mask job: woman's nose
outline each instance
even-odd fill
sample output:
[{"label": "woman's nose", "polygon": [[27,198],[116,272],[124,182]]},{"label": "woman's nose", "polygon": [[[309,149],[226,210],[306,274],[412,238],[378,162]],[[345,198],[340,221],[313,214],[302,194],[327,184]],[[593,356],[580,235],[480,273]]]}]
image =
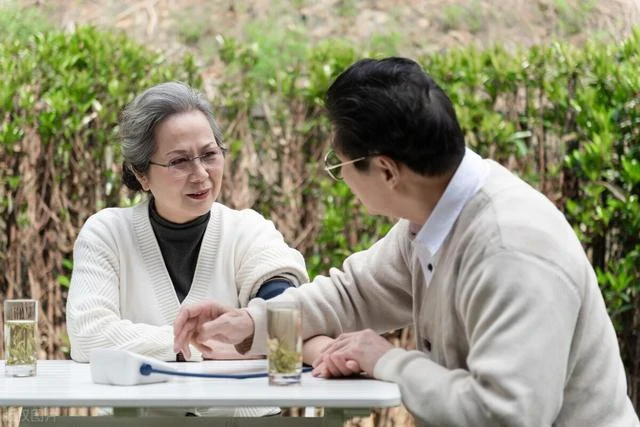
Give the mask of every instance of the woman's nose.
[{"label": "woman's nose", "polygon": [[192,165],[192,171],[191,176],[192,180],[200,180],[206,178],[208,175],[208,171],[203,162],[200,158],[198,158],[193,160]]}]

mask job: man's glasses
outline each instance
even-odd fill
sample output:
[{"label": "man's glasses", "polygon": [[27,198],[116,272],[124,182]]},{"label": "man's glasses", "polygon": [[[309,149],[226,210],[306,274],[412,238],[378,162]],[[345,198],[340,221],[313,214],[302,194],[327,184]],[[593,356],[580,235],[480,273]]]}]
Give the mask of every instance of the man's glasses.
[{"label": "man's glasses", "polygon": [[194,157],[181,156],[171,160],[165,164],[152,161],[149,161],[149,164],[168,168],[168,172],[177,177],[184,177],[193,173],[196,161],[199,161],[202,166],[208,171],[220,166],[223,162],[227,149],[220,147],[216,147],[207,150],[205,153]]},{"label": "man's glasses", "polygon": [[334,180],[339,181],[343,179],[342,174],[342,166],[352,164],[364,160],[370,156],[365,156],[350,160],[345,162],[341,162],[335,151],[331,149],[326,154],[324,158],[324,169]]}]

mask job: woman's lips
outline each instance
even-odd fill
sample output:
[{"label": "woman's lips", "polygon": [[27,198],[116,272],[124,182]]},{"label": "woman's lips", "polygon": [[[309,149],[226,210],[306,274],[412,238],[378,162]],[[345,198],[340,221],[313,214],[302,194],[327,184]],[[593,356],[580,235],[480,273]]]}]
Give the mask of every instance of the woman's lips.
[{"label": "woman's lips", "polygon": [[187,194],[188,197],[197,200],[201,200],[206,199],[208,195],[210,190],[203,190],[205,191],[191,193]]}]

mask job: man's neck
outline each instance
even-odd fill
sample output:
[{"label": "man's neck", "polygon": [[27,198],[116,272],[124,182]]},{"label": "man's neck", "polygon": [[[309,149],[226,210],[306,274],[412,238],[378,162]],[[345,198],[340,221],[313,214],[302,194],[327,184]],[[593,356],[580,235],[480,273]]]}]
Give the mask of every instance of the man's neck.
[{"label": "man's neck", "polygon": [[431,215],[435,207],[445,191],[454,173],[452,172],[441,176],[425,176],[413,173],[408,176],[399,195],[400,200],[398,202],[400,217],[404,218],[417,225],[423,225]]}]

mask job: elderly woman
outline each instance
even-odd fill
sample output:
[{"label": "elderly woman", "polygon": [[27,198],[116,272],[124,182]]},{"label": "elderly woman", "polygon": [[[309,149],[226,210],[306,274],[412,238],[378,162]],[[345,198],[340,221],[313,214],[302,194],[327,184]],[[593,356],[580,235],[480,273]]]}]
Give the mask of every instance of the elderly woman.
[{"label": "elderly woman", "polygon": [[[272,223],[253,210],[233,210],[215,201],[220,192],[226,151],[223,145],[221,132],[213,117],[209,103],[190,87],[180,83],[164,83],[148,89],[134,100],[121,115],[119,128],[122,144],[124,182],[130,189],[148,192],[147,200],[130,208],[107,208],[90,217],[81,229],[74,248],[74,265],[66,312],[72,359],[86,363],[93,349],[112,347],[125,349],[167,361],[181,360],[182,354],[173,353],[173,324],[181,305],[209,299],[236,307],[244,307],[255,296],[267,299],[279,294],[287,288],[308,281],[304,260],[300,253],[289,247]],[[232,358],[241,358],[233,346],[210,341],[194,349],[190,360]]]}]

